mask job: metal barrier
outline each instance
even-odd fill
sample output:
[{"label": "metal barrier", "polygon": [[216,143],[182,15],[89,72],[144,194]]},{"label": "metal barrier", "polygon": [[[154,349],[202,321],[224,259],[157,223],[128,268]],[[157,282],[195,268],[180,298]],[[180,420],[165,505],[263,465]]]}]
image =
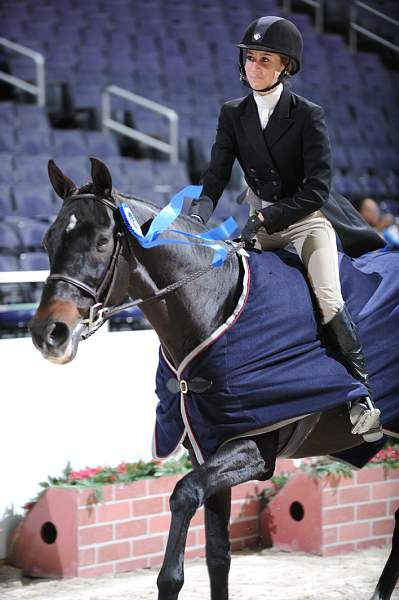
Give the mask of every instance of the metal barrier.
[{"label": "metal barrier", "polygon": [[350,48],[353,52],[357,52],[357,42],[358,32],[369,38],[383,45],[396,52],[399,52],[399,46],[390,42],[384,38],[361,26],[357,22],[358,12],[360,8],[396,26],[399,26],[399,21],[392,18],[362,2],[357,0],[356,0],[351,4],[350,15],[350,38],[349,40]]},{"label": "metal barrier", "polygon": [[0,37],[0,45],[30,58],[36,63],[36,86],[20,78],[8,74],[3,71],[0,71],[0,79],[23,90],[36,96],[37,96],[37,105],[41,107],[45,106],[46,102],[45,77],[45,59],[42,54],[19,44],[10,41],[4,38]]},{"label": "metal barrier", "polygon": [[[323,33],[324,29],[324,0],[299,0],[315,9],[315,28],[318,33]],[[291,12],[292,8],[292,0],[283,0],[282,7],[285,12]]]},{"label": "metal barrier", "polygon": [[[110,85],[105,88],[102,95],[102,121],[103,127],[113,130],[132,139],[139,141],[169,155],[172,163],[178,163],[178,115],[176,111],[115,85]],[[163,115],[170,121],[170,143],[166,143],[136,129],[123,124],[111,118],[111,95],[116,95],[143,107]]]}]

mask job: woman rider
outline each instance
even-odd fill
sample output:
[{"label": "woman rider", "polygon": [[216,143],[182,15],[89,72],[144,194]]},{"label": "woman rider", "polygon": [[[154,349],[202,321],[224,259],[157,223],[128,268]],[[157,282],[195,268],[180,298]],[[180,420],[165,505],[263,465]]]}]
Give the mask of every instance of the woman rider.
[{"label": "woman rider", "polygon": [[333,349],[352,376],[361,381],[368,390],[370,395],[351,403],[349,410],[353,434],[361,434],[366,441],[374,441],[381,438],[380,411],[373,405],[366,364],[361,345],[347,307],[342,297],[339,276],[336,232],[340,239],[344,252],[354,257],[383,246],[384,242],[367,224],[345,198],[330,190],[331,176],[331,161],[329,137],[322,108],[306,99],[293,93],[284,83],[287,76],[297,73],[301,66],[303,40],[300,32],[294,24],[286,19],[274,16],[267,16],[255,20],[248,26],[240,43],[240,77],[242,82],[252,90],[246,97],[227,102],[221,108],[215,142],[212,148],[210,163],[203,177],[203,194],[191,207],[191,217],[206,223],[213,211],[229,180],[234,160],[237,158],[244,172],[248,187],[246,198],[250,206],[250,215],[241,235],[247,246],[253,246],[253,237],[263,250],[271,250],[293,244],[306,270],[320,309],[321,319]]}]

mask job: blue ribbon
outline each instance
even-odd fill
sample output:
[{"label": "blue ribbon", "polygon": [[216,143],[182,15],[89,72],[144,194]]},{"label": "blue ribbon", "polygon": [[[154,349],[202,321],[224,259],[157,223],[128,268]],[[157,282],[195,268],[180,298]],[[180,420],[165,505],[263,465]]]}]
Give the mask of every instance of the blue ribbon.
[{"label": "blue ribbon", "polygon": [[[146,235],[143,235],[141,228],[131,209],[127,203],[120,203],[119,208],[120,212],[127,227],[131,233],[137,240],[142,247],[147,248],[163,245],[173,244],[180,245],[195,245],[199,243],[209,247],[214,251],[212,266],[221,266],[225,260],[227,255],[227,249],[217,242],[229,238],[238,228],[237,224],[233,217],[229,218],[216,227],[204,233],[198,234],[189,233],[181,230],[173,229],[169,229],[169,227],[181,213],[183,207],[184,199],[188,197],[193,199],[198,198],[202,190],[202,186],[196,186],[192,185],[184,188],[174,196],[168,204],[158,214],[153,220]],[[187,241],[164,237],[159,240],[159,236],[167,230],[193,239],[193,241]]]}]

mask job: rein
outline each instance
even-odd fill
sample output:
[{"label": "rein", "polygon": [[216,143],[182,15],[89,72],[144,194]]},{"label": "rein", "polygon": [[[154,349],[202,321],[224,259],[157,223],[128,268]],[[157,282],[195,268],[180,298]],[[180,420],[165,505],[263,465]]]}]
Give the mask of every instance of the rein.
[{"label": "rein", "polygon": [[[87,326],[87,331],[81,334],[82,339],[87,339],[111,317],[125,310],[135,307],[139,307],[146,303],[157,302],[165,296],[186,284],[192,282],[212,269],[214,265],[210,264],[159,290],[147,298],[139,298],[133,301],[113,307],[107,307],[106,304],[110,296],[117,274],[117,267],[123,245],[123,239],[126,235],[126,229],[124,225],[122,231],[117,231],[114,249],[110,261],[103,279],[96,289],[83,282],[67,275],[57,273],[49,275],[46,281],[62,281],[76,287],[91,296],[95,303],[90,307],[88,318],[82,320],[83,324]],[[93,199],[119,214],[117,206],[106,198],[99,197],[93,194],[76,194],[64,199]],[[244,243],[226,242],[233,246],[227,252],[226,260],[244,248]]]}]

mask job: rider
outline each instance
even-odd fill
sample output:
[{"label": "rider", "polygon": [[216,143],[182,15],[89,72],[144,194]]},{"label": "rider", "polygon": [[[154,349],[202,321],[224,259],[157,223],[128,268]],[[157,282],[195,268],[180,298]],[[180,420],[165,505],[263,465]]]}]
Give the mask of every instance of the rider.
[{"label": "rider", "polygon": [[342,243],[343,250],[351,256],[358,256],[366,252],[383,246],[380,236],[370,228],[346,199],[330,190],[331,177],[330,146],[323,108],[292,92],[285,84],[286,78],[298,72],[301,66],[303,41],[301,33],[293,23],[286,19],[267,15],[251,22],[238,46],[240,54],[240,80],[252,90],[246,97],[227,102],[221,108],[215,142],[212,148],[210,163],[203,176],[203,194],[191,207],[191,217],[207,223],[229,179],[234,161],[237,158],[244,172],[248,188],[245,196],[250,206],[250,216],[240,235],[249,247],[254,245],[253,238],[262,250],[271,250],[293,244],[306,270],[320,308],[321,318],[332,347],[351,375],[365,385],[370,395],[351,403],[349,410],[353,433],[362,434],[365,441],[374,441],[381,438],[380,412],[372,402],[367,369],[361,345],[347,307],[342,297],[339,276],[336,232]]}]

